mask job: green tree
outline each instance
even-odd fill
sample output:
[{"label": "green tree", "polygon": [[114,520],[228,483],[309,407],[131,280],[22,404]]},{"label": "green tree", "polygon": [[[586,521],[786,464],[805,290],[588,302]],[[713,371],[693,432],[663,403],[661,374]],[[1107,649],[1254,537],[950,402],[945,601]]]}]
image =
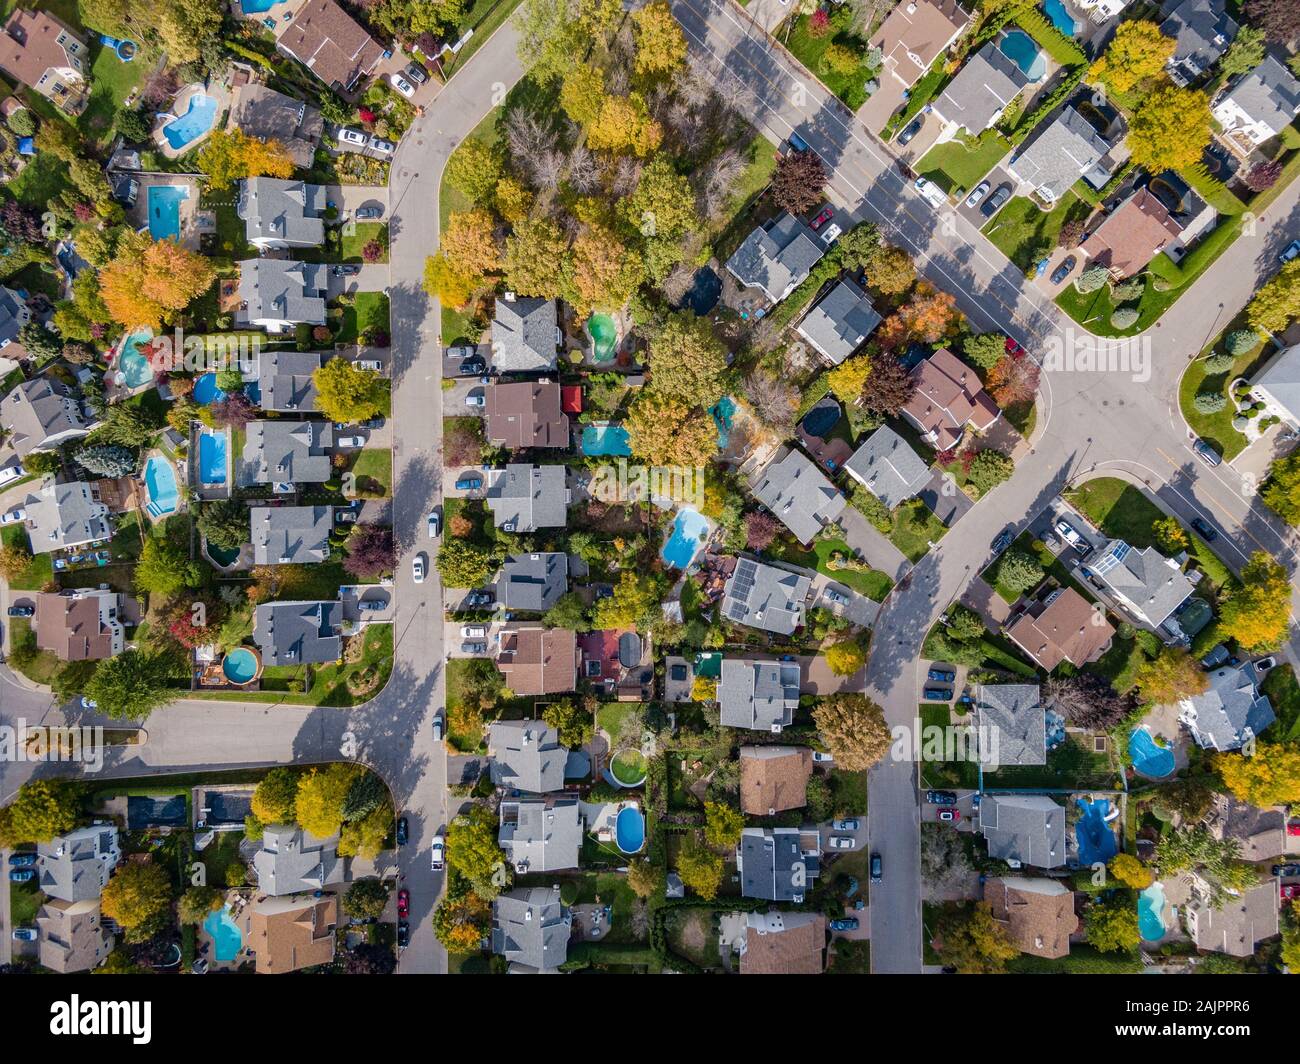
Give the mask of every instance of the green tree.
[{"label": "green tree", "polygon": [[451,539],[444,541],[438,553],[437,568],[445,586],[455,588],[476,588],[486,582],[493,569],[492,557],[488,552],[466,540]]},{"label": "green tree", "polygon": [[593,710],[573,698],[562,698],[546,704],[543,713],[543,720],[550,726],[556,729],[560,743],[571,749],[578,749],[590,742],[594,734]]},{"label": "green tree", "polygon": [[988,449],[979,451],[971,463],[967,476],[968,483],[975,487],[982,496],[1004,481],[1010,478],[1014,471],[1014,463],[1010,457],[997,450]]},{"label": "green tree", "polygon": [[209,543],[222,550],[236,550],[250,541],[250,514],[248,506],[239,499],[226,499],[202,504],[197,521],[198,529]]},{"label": "green tree", "polygon": [[544,216],[538,215],[515,225],[512,233],[506,240],[504,260],[505,282],[510,289],[521,295],[555,298],[560,294],[569,257],[568,241],[555,223]]},{"label": "green tree", "polygon": [[134,577],[135,587],[140,594],[156,595],[163,599],[171,599],[187,588],[198,588],[202,582],[202,573],[197,563],[191,562],[185,550],[150,533],[145,539],[136,567]]},{"label": "green tree", "polygon": [[947,912],[941,917],[936,928],[935,945],[946,964],[954,966],[959,974],[997,974],[1004,971],[1006,962],[1018,956],[1019,951],[1011,941],[1005,926],[993,919],[991,907],[987,902],[976,902],[967,913],[956,909]]},{"label": "green tree", "polygon": [[1174,555],[1188,548],[1190,542],[1187,533],[1178,520],[1171,516],[1155,520],[1152,525],[1152,531],[1158,546],[1165,554]]},{"label": "green tree", "polygon": [[210,913],[221,907],[223,898],[222,892],[214,886],[190,886],[179,900],[177,909],[179,922],[186,925],[197,925],[202,923]]},{"label": "green tree", "polygon": [[1237,76],[1253,69],[1264,60],[1266,35],[1263,30],[1250,25],[1243,25],[1238,30],[1237,34],[1219,62],[1219,72],[1225,79]]},{"label": "green tree", "polygon": [[599,599],[591,611],[592,627],[598,629],[609,629],[634,627],[645,628],[659,608],[663,591],[660,579],[652,574],[623,571],[611,597]]},{"label": "green tree", "polygon": [[171,884],[166,872],[159,864],[124,861],[119,864],[102,893],[100,903],[103,915],[115,921],[124,930],[127,943],[138,943],[146,941],[164,928],[171,906]]},{"label": "green tree", "polygon": [[1000,333],[987,333],[966,337],[963,343],[963,353],[968,361],[983,369],[990,369],[1002,359],[1006,351],[1005,343],[1006,337]]},{"label": "green tree", "polygon": [[1135,951],[1141,942],[1137,920],[1137,908],[1130,899],[1120,899],[1110,903],[1093,902],[1088,908],[1085,917],[1085,931],[1088,942],[1100,952]]},{"label": "green tree", "polygon": [[699,405],[708,406],[720,399],[723,393],[727,365],[725,348],[715,334],[708,318],[698,317],[690,311],[682,311],[669,316],[649,345],[649,365],[651,372],[651,388],[666,396],[688,396]]},{"label": "green tree", "polygon": [[313,382],[317,391],[317,407],[324,416],[334,422],[350,424],[360,422],[377,415],[381,412],[384,393],[383,380],[377,372],[341,358],[332,358],[313,372]]},{"label": "green tree", "polygon": [[74,460],[90,473],[106,477],[122,477],[131,475],[135,471],[137,460],[136,453],[127,448],[112,444],[82,447],[73,454]]},{"label": "green tree", "polygon": [[694,841],[684,847],[678,856],[677,871],[684,885],[706,900],[711,900],[715,898],[722,881],[724,867],[722,857],[706,849]]},{"label": "green tree", "polygon": [[1300,315],[1300,259],[1295,259],[1283,266],[1273,277],[1257,290],[1247,307],[1247,318],[1252,329],[1265,335],[1284,331],[1293,320]]},{"label": "green tree", "polygon": [[300,775],[300,770],[285,767],[273,768],[258,784],[251,801],[252,813],[264,824],[285,823],[294,821]]},{"label": "green tree", "polygon": [[543,617],[543,623],[549,627],[572,629],[576,631],[586,631],[590,629],[590,623],[588,619],[588,608],[578,593],[571,591],[562,596]]},{"label": "green tree", "polygon": [[82,819],[83,789],[73,781],[53,779],[33,779],[22,785],[11,802],[0,810],[0,847],[8,848],[24,843],[46,842],[75,828]]},{"label": "green tree", "polygon": [[372,876],[355,880],[348,888],[344,895],[342,904],[345,912],[359,919],[377,919],[383,915],[389,899],[389,890],[382,880]]},{"label": "green tree", "polygon": [[469,883],[474,893],[484,900],[490,900],[509,887],[512,875],[504,853],[497,843],[498,826],[496,817],[484,806],[474,806],[468,812],[458,815],[448,827],[446,843],[448,869]]},{"label": "green tree", "polygon": [[1186,650],[1174,647],[1164,647],[1156,658],[1144,660],[1134,674],[1134,681],[1144,700],[1160,705],[1171,704],[1203,692],[1208,688],[1208,680],[1198,661]]},{"label": "green tree", "polygon": [[1290,525],[1300,525],[1300,455],[1291,455],[1275,460],[1270,467],[1267,481],[1261,494],[1265,503]]},{"label": "green tree", "polygon": [[1018,595],[1037,585],[1045,577],[1045,570],[1036,556],[1020,548],[1013,548],[1005,553],[997,564],[997,583],[1014,594]]},{"label": "green tree", "polygon": [[726,804],[717,802],[704,802],[706,821],[704,831],[704,837],[707,844],[715,849],[724,850],[732,850],[739,843],[744,825],[744,818],[738,810]]},{"label": "green tree", "polygon": [[168,664],[164,657],[133,649],[128,649],[121,654],[102,661],[86,685],[86,696],[97,703],[99,712],[114,719],[144,721],[155,711],[173,702],[179,692],[168,684]]}]

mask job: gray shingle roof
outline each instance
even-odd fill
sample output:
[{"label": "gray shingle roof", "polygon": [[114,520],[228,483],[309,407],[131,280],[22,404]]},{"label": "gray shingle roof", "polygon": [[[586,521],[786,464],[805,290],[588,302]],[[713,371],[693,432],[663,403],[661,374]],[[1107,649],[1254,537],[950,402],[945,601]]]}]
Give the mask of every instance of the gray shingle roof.
[{"label": "gray shingle roof", "polygon": [[995,769],[998,765],[1042,765],[1046,763],[1046,739],[1045,714],[1041,701],[1039,684],[985,684],[976,688],[976,709],[979,727],[988,735],[989,748],[981,748],[981,757]]},{"label": "gray shingle roof", "polygon": [[759,287],[774,302],[778,302],[807,277],[812,267],[824,255],[824,248],[814,231],[799,219],[784,211],[767,230],[756,228],[726,262],[727,269],[746,287]]},{"label": "gray shingle roof", "polygon": [[329,536],[332,526],[333,509],[328,506],[287,506],[283,507],[250,507],[251,539],[254,550],[254,561],[257,565],[302,564],[322,563],[329,558]]},{"label": "gray shingle roof", "polygon": [[320,352],[304,352],[289,350],[261,350],[258,357],[260,404],[265,411],[304,412],[317,410],[317,392],[312,375],[328,357]]},{"label": "gray shingle roof", "polygon": [[1257,375],[1253,383],[1268,392],[1272,397],[1291,417],[1295,422],[1300,423],[1300,344],[1295,344],[1283,350],[1267,364],[1263,371]]},{"label": "gray shingle roof", "polygon": [[489,730],[490,773],[493,784],[528,793],[541,794],[560,790],[564,783],[564,772],[569,750],[558,742],[558,732],[541,721],[503,721],[492,724]]},{"label": "gray shingle roof", "polygon": [[566,467],[557,465],[537,466],[525,464],[508,464],[504,470],[493,470],[490,476],[486,500],[497,527],[512,525],[515,532],[524,533],[550,527],[564,527],[567,522],[568,490],[566,486]]},{"label": "gray shingle roof", "polygon": [[1181,716],[1200,745],[1220,751],[1238,750],[1250,735],[1256,737],[1277,718],[1270,700],[1259,692],[1259,678],[1252,662],[1238,667],[1224,667],[1214,670],[1209,676],[1208,690],[1183,701]]},{"label": "gray shingle roof", "polygon": [[328,885],[343,882],[345,866],[337,853],[337,837],[321,839],[292,824],[274,824],[263,827],[262,848],[254,855],[253,863],[260,891],[277,896],[322,889]]},{"label": "gray shingle roof", "polygon": [[296,165],[303,169],[312,165],[315,148],[321,137],[324,124],[320,109],[254,82],[235,88],[231,110],[231,124],[247,134],[265,139],[275,139],[286,145]]},{"label": "gray shingle roof", "polygon": [[253,639],[262,650],[263,663],[268,666],[334,663],[341,655],[340,625],[342,620],[342,603],[335,601],[314,600],[310,601],[278,601],[259,604],[255,610]]},{"label": "gray shingle roof", "polygon": [[501,802],[498,842],[519,874],[578,868],[583,829],[579,802],[575,797]]},{"label": "gray shingle roof", "polygon": [[1292,122],[1300,111],[1300,83],[1274,55],[1268,55],[1262,63],[1243,77],[1226,96],[1235,103],[1255,122],[1264,123],[1274,134],[1278,133]]},{"label": "gray shingle roof", "polygon": [[68,438],[64,434],[86,434],[91,426],[84,416],[79,403],[62,383],[45,376],[18,385],[0,400],[0,424],[11,432],[10,443],[21,457],[49,446],[49,442]]},{"label": "gray shingle roof", "polygon": [[16,292],[6,286],[0,285],[0,352],[10,343],[16,342],[21,326],[31,317],[24,302]]},{"label": "gray shingle roof", "polygon": [[[820,847],[815,835],[792,828],[745,828],[737,850],[743,896],[774,901],[798,902],[804,897],[810,882],[820,874]],[[812,846],[805,847],[805,842],[812,842]]]},{"label": "gray shingle roof", "polygon": [[334,442],[333,426],[325,421],[278,421],[260,420],[247,423],[243,461],[248,468],[247,478],[250,483],[323,483],[332,477],[330,452]]},{"label": "gray shingle roof", "polygon": [[1046,128],[1041,128],[1031,142],[1019,149],[1008,163],[1008,170],[1051,199],[1059,199],[1083,175],[1094,168],[1111,147],[1073,106],[1066,106]]},{"label": "gray shingle roof", "polygon": [[51,897],[67,902],[78,902],[99,898],[121,856],[116,825],[96,825],[75,830],[37,845],[37,879],[41,891]]},{"label": "gray shingle roof", "polygon": [[1164,35],[1176,39],[1175,52],[1168,62],[1172,76],[1185,84],[1210,68],[1222,55],[1238,32],[1238,24],[1227,14],[1225,0],[1184,0],[1167,8],[1168,14],[1160,28]]},{"label": "gray shingle roof", "polygon": [[806,573],[796,572],[763,563],[749,557],[741,557],[726,584],[722,615],[728,620],[781,634],[790,634],[804,622],[804,607],[811,585],[811,577]]},{"label": "gray shingle roof", "polygon": [[1064,865],[1066,861],[1066,818],[1064,808],[1046,795],[996,795],[985,795],[979,810],[980,826],[987,841],[990,857],[1002,860],[1014,860],[1026,865],[1048,869]]},{"label": "gray shingle roof", "polygon": [[567,960],[567,946],[571,931],[571,915],[560,901],[559,886],[516,890],[499,896],[493,901],[492,952],[503,956],[512,964],[535,971],[554,970]]},{"label": "gray shingle roof", "polygon": [[299,181],[257,176],[241,182],[237,207],[238,216],[245,221],[248,242],[270,241],[294,247],[312,247],[321,245],[324,240],[324,215],[327,197],[324,186]]},{"label": "gray shingle roof", "polygon": [[1136,608],[1152,627],[1160,627],[1193,592],[1193,584],[1176,564],[1152,547],[1139,550],[1120,540],[1111,540],[1087,559],[1087,568],[1102,578],[1107,585]]},{"label": "gray shingle roof", "polygon": [[760,661],[724,657],[717,692],[721,722],[724,726],[764,731],[778,730],[791,724],[799,701],[800,683],[800,669],[796,663]]},{"label": "gray shingle roof", "polygon": [[832,363],[839,364],[859,347],[882,320],[865,292],[850,279],[842,280],[808,312],[798,326],[798,332]]},{"label": "gray shingle roof", "polygon": [[844,469],[891,509],[916,495],[930,480],[931,472],[924,461],[899,434],[887,426],[881,426],[865,440],[844,464]]},{"label": "gray shingle roof", "polygon": [[95,499],[88,484],[79,480],[56,485],[50,477],[35,494],[28,496],[24,503],[31,549],[34,554],[46,553],[112,538],[112,529],[107,506]]},{"label": "gray shingle roof", "polygon": [[846,505],[844,497],[810,459],[799,450],[791,449],[766,467],[753,489],[754,496],[774,514],[805,545],[811,542],[825,526],[836,521]]},{"label": "gray shingle roof", "polygon": [[510,299],[503,297],[496,300],[494,317],[491,328],[492,364],[500,373],[519,372],[541,372],[556,369],[558,352],[557,318],[555,300],[538,297],[517,297]]},{"label": "gray shingle roof", "polygon": [[1237,896],[1229,896],[1219,910],[1198,899],[1189,907],[1194,929],[1194,939],[1198,947],[1240,957],[1248,957],[1254,953],[1257,943],[1279,933],[1278,885],[1276,879],[1271,878]]},{"label": "gray shingle roof", "polygon": [[568,555],[562,552],[537,553],[513,555],[507,558],[494,583],[497,601],[509,609],[540,613],[548,611],[568,589]]},{"label": "gray shingle roof", "polygon": [[326,322],[325,295],[328,289],[327,266],[284,259],[253,259],[240,262],[239,298],[245,305],[243,313],[249,321],[282,321],[318,325]]},{"label": "gray shingle roof", "polygon": [[955,123],[976,135],[989,126],[1001,111],[1030,81],[1014,61],[1007,57],[993,41],[989,41],[964,64],[932,107],[944,119]]}]

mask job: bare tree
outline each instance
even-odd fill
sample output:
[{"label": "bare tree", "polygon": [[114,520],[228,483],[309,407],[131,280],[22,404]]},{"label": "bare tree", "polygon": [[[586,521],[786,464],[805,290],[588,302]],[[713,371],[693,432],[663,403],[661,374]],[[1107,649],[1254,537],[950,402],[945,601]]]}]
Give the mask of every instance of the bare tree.
[{"label": "bare tree", "polygon": [[557,189],[566,170],[567,158],[565,153],[558,149],[550,149],[528,160],[526,164],[531,172],[531,184],[542,193],[551,193]]},{"label": "bare tree", "polygon": [[702,216],[712,218],[720,215],[727,206],[734,186],[746,169],[746,163],[739,151],[733,148],[728,148],[714,158],[702,172],[698,185],[697,204]]},{"label": "bare tree", "polygon": [[590,194],[599,188],[601,179],[601,165],[583,141],[577,141],[569,152],[567,162],[567,180],[572,189],[580,195]]},{"label": "bare tree", "polygon": [[715,92],[721,102],[728,110],[746,118],[757,110],[757,101],[752,89],[733,71],[727,68],[717,79],[714,86]]},{"label": "bare tree", "polygon": [[523,108],[514,108],[507,114],[505,122],[505,135],[509,153],[530,185],[539,188],[547,187],[539,180],[539,161],[556,150],[558,138],[554,128],[538,115]]},{"label": "bare tree", "polygon": [[744,380],[745,393],[759,418],[769,427],[781,435],[788,435],[793,427],[798,404],[798,390],[787,380],[756,368],[748,374]]},{"label": "bare tree", "polygon": [[611,187],[611,194],[617,198],[627,197],[632,195],[638,184],[643,164],[641,160],[631,157],[619,157],[615,170]]}]

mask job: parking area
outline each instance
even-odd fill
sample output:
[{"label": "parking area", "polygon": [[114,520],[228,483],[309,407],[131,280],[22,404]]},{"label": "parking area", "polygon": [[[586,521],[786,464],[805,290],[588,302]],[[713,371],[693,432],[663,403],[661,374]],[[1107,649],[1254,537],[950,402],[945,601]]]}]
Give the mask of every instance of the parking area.
[{"label": "parking area", "polygon": [[330,268],[327,281],[327,295],[332,299],[342,295],[354,295],[360,292],[376,292],[387,291],[390,279],[389,267],[386,263],[364,264],[349,263],[335,265]]},{"label": "parking area", "polygon": [[485,658],[495,656],[499,648],[502,622],[496,620],[488,622],[464,622],[444,621],[444,643],[449,658]]},{"label": "parking area", "polygon": [[[337,207],[339,221],[344,222],[352,220],[386,222],[389,208],[389,192],[386,186],[368,185],[334,184],[326,186],[327,201]],[[354,218],[357,211],[368,213],[376,209],[380,211],[379,216],[359,219]]]},{"label": "parking area", "polygon": [[[487,370],[491,348],[491,344],[457,344],[444,349],[442,373],[442,378],[475,377],[483,375]],[[475,365],[476,360],[481,362],[481,368]]]},{"label": "parking area", "polygon": [[[921,806],[921,818],[923,822],[936,823],[947,823],[956,830],[970,832],[975,830],[978,811],[977,805],[978,793],[972,789],[956,789],[951,791],[940,792],[956,795],[956,802],[952,804],[941,804],[924,800]],[[946,812],[951,812],[957,819],[947,822],[942,815]]]},{"label": "parking area", "polygon": [[[943,123],[923,112],[901,129],[893,144],[894,148],[905,162],[913,164],[924,156],[934,145],[943,131]],[[922,127],[915,132],[905,145],[899,139],[906,135],[907,131],[919,119]],[[877,107],[882,110],[893,97],[888,94]],[[887,120],[890,114],[897,109],[896,105],[890,107],[882,122]],[[861,111],[866,109],[872,105],[870,99]],[[896,96],[901,104],[901,90]],[[892,82],[892,77],[884,80]],[[882,82],[882,92],[886,91]]]},{"label": "parking area", "polygon": [[471,415],[484,416],[485,411],[487,383],[477,377],[459,377],[457,378],[444,378],[451,381],[451,386],[443,391],[443,408],[446,416],[466,416]]},{"label": "parking area", "polygon": [[999,165],[989,172],[983,180],[989,183],[989,189],[974,206],[967,206],[965,198],[957,202],[957,212],[970,223],[979,229],[988,224],[996,215],[996,211],[987,216],[982,212],[991,202],[999,189],[1006,187],[1009,191],[1007,202],[1014,196],[1017,183],[1016,179],[1009,174],[1003,166]]},{"label": "parking area", "polygon": [[361,625],[377,623],[391,623],[395,616],[395,600],[390,584],[342,586],[339,590],[344,620],[355,625]]},{"label": "parking area", "polygon": [[443,482],[443,498],[469,498],[480,499],[485,498],[488,479],[486,470],[476,466],[470,466],[458,470],[448,469]]}]

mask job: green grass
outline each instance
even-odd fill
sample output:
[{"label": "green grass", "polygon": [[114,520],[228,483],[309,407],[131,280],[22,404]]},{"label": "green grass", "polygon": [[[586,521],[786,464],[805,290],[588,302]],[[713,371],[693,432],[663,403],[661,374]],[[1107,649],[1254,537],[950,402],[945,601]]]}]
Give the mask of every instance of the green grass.
[{"label": "green grass", "polygon": [[838,553],[852,558],[853,552],[845,541],[839,538],[823,539],[818,538],[808,550],[793,542],[779,551],[779,557],[784,561],[814,569],[826,576],[875,601],[883,601],[894,585],[892,578],[884,572],[869,568],[858,570],[832,568],[829,563],[832,555]]},{"label": "green grass", "polygon": [[1014,264],[1023,271],[1027,271],[1045,250],[1056,247],[1061,229],[1066,221],[1086,219],[1092,208],[1072,193],[1067,191],[1050,211],[1043,211],[1028,197],[1013,197],[983,230],[984,235]]},{"label": "green grass", "polygon": [[9,190],[21,205],[33,208],[42,208],[61,193],[70,187],[67,177],[67,165],[50,153],[42,153],[29,160],[25,168],[8,186]]},{"label": "green grass", "polygon": [[[292,702],[297,704],[344,707],[357,704],[375,696],[387,682],[393,663],[393,630],[390,624],[369,625],[359,638],[363,639],[363,652],[359,661],[354,664],[338,663],[322,666],[286,666],[268,667],[263,671],[262,692],[238,693],[239,700],[264,701],[269,699],[249,696],[268,695],[270,700]],[[380,682],[364,696],[354,696],[347,686],[347,679],[370,668],[377,669]],[[287,686],[294,681],[304,682],[309,671],[312,681],[310,689],[303,693],[290,693]]]},{"label": "green grass", "polygon": [[[922,779],[927,786],[959,788],[974,787],[978,785],[978,762],[967,760],[940,761],[922,760]],[[947,729],[953,721],[949,704],[925,702],[919,705],[918,712],[923,729],[921,739],[924,744],[925,731],[934,727]]]},{"label": "green grass", "polygon": [[1276,725],[1270,738],[1294,741],[1300,736],[1300,686],[1297,682],[1293,668],[1290,664],[1280,664],[1267,675],[1261,687],[1261,693],[1270,699],[1277,717]]},{"label": "green grass", "polygon": [[1012,765],[984,775],[985,786],[989,788],[1020,788],[1083,789],[1114,786],[1116,773],[1108,755],[1095,753],[1078,738],[1070,734],[1065,741],[1048,753],[1045,765]]},{"label": "green grass", "polygon": [[[35,554],[28,571],[24,576],[9,580],[10,589],[17,590],[37,591],[53,579],[52,559],[49,553]],[[23,525],[9,525],[0,531],[0,542],[5,546],[19,546],[29,550],[29,538]]]},{"label": "green grass", "polygon": [[130,63],[120,62],[112,48],[93,42],[90,47],[95,54],[91,67],[92,89],[86,110],[78,117],[77,125],[84,136],[100,144],[106,144],[112,137],[113,125],[117,112],[123,108],[126,97],[133,91],[153,65],[154,57],[140,54]]},{"label": "green grass", "polygon": [[1085,591],[1074,579],[1063,562],[1028,532],[1022,532],[1016,539],[1009,550],[1004,553],[981,573],[981,578],[985,580],[1006,603],[1014,604],[1022,595],[999,581],[1000,561],[1005,558],[1010,549],[1019,549],[1037,558],[1050,577],[1063,587],[1068,586],[1083,592]]},{"label": "green grass", "polygon": [[348,263],[364,263],[363,249],[371,240],[378,240],[385,250],[378,262],[383,263],[388,261],[388,244],[387,227],[384,223],[374,222],[356,222],[346,227],[341,236],[341,261]]},{"label": "green grass", "polygon": [[474,34],[457,55],[444,64],[443,71],[448,78],[467,62],[470,58],[510,16],[519,5],[520,0],[476,0],[462,19],[459,27],[458,38],[466,29],[474,28]]},{"label": "green grass", "polygon": [[646,776],[646,762],[644,756],[637,750],[626,750],[615,755],[611,762],[611,771],[617,780],[625,784],[637,784]]},{"label": "green grass", "polygon": [[793,27],[782,26],[778,31],[778,37],[795,56],[833,93],[851,109],[856,111],[867,99],[865,84],[869,77],[867,67],[861,66],[851,73],[844,74],[823,70],[820,65],[823,56],[831,44],[846,46],[865,58],[865,52],[860,41],[843,27],[844,18],[832,15],[832,29],[820,38],[812,36],[809,30],[810,15],[796,15]]},{"label": "green grass", "polygon": [[893,513],[893,526],[887,537],[914,564],[928,553],[930,542],[938,542],[948,530],[920,499],[913,499],[897,507]]},{"label": "green grass", "polygon": [[[35,635],[29,618],[8,618],[10,625],[11,654],[9,663],[32,682],[43,685],[48,685],[63,665],[54,653],[47,650],[36,650]],[[30,648],[30,653],[15,653],[19,647]]]},{"label": "green grass", "polygon": [[[1231,368],[1223,373],[1207,374],[1204,358],[1199,358],[1190,362],[1179,383],[1179,408],[1191,429],[1226,460],[1235,458],[1247,445],[1246,437],[1231,426],[1237,411],[1231,402],[1222,410],[1213,414],[1200,412],[1194,405],[1194,397],[1203,392],[1225,394],[1228,386],[1235,379],[1252,375],[1274,352],[1272,345],[1262,341],[1254,349],[1236,358]],[[1224,332],[1230,332],[1245,323],[1233,322]],[[1219,347],[1220,341],[1217,337],[1207,352]]]},{"label": "green grass", "polygon": [[917,173],[932,180],[948,193],[961,194],[973,188],[998,162],[1012,147],[997,131],[989,130],[973,141],[975,146],[969,147],[960,140],[953,140],[932,148],[915,166]]},{"label": "green grass", "polygon": [[390,332],[390,311],[389,298],[384,292],[358,292],[355,296],[352,304],[342,307],[341,324],[335,336],[336,343],[346,344],[358,342],[359,338],[370,328],[378,328]]},{"label": "green grass", "polygon": [[354,475],[357,495],[364,498],[386,498],[392,495],[392,451],[388,448],[368,447],[357,453],[350,468],[350,472]]},{"label": "green grass", "polygon": [[1007,963],[1007,972],[1027,975],[1052,974],[1140,974],[1144,968],[1138,955],[1120,952],[1102,953],[1086,944],[1072,945],[1069,956],[1057,959],[1048,959],[1022,954]]},{"label": "green grass", "polygon": [[13,928],[32,924],[40,907],[43,897],[36,880],[25,883],[9,883],[10,899],[10,912]]}]

